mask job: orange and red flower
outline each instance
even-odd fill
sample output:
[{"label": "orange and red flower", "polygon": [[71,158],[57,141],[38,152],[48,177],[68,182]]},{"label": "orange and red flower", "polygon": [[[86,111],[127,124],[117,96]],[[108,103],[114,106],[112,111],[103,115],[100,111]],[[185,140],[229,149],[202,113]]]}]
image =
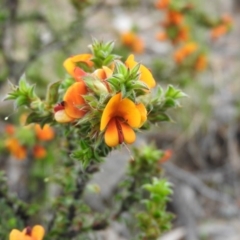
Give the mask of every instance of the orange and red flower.
[{"label": "orange and red flower", "polygon": [[69,58],[64,61],[63,65],[68,73],[74,78],[79,81],[84,74],[84,71],[81,70],[81,68],[79,68],[77,64],[80,63],[85,63],[88,67],[92,67],[93,66],[93,62],[89,59],[93,58],[91,54],[80,54]]},{"label": "orange and red flower", "polygon": [[33,155],[35,159],[40,159],[44,158],[47,154],[46,150],[43,146],[39,145],[35,145],[33,148]]},{"label": "orange and red flower", "polygon": [[157,9],[165,9],[169,6],[170,2],[170,0],[158,0],[155,5]]},{"label": "orange and red flower", "polygon": [[105,131],[104,138],[105,138],[105,142],[109,147],[114,147],[124,142],[130,144],[134,142],[136,137],[133,128],[140,128],[147,118],[147,112],[145,106],[141,103],[136,105],[134,102],[127,98],[123,99],[121,93],[118,93],[110,99],[103,112],[101,119],[100,127],[100,131]]},{"label": "orange and red flower", "polygon": [[10,240],[42,240],[44,236],[45,232],[44,228],[40,225],[36,225],[32,228],[31,227],[27,227],[22,231],[16,230],[18,229],[14,229],[10,232],[9,239]]},{"label": "orange and red flower", "polygon": [[9,135],[13,135],[15,131],[15,129],[14,125],[10,124],[7,124],[5,127],[5,132]]},{"label": "orange and red flower", "polygon": [[85,101],[83,97],[87,92],[87,89],[84,82],[80,81],[73,84],[68,88],[63,98],[63,102],[62,103],[57,105],[54,109],[55,113],[54,116],[56,121],[62,123],[70,122],[83,117],[86,113],[86,105]]},{"label": "orange and red flower", "polygon": [[173,155],[173,151],[170,149],[168,149],[164,151],[164,155],[160,158],[159,163],[164,163],[168,161],[172,156]]}]

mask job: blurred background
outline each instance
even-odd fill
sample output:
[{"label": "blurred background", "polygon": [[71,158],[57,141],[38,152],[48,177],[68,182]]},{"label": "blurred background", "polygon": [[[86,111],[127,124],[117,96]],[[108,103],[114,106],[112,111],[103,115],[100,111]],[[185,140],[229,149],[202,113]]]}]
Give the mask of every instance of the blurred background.
[{"label": "blurred background", "polygon": [[[172,40],[168,29],[167,37],[163,34],[166,29],[164,22],[166,12],[157,6],[157,1],[135,0],[104,0],[98,1],[82,0],[48,1],[2,0],[0,7],[0,98],[3,99],[9,90],[9,83],[17,84],[21,76],[25,74],[28,81],[35,85],[39,95],[44,97],[47,84],[51,82],[63,79],[66,73],[61,63],[69,56],[88,52],[88,46],[94,38],[107,41],[115,40],[116,53],[125,57],[134,52],[136,59],[150,68],[157,82],[164,87],[168,84],[172,84],[182,89],[189,96],[181,101],[182,108],[173,113],[172,122],[162,123],[141,138],[137,144],[155,142],[158,148],[169,152],[169,158],[163,165],[165,174],[174,187],[174,195],[168,209],[176,215],[171,231],[160,239],[164,240],[196,239],[215,240],[240,240],[240,230],[240,43],[240,0],[185,1],[193,9],[186,22],[191,41],[197,44],[199,51],[184,64],[176,58],[178,49],[184,44]],[[44,198],[38,191],[44,188],[43,180],[50,175],[59,157],[57,136],[58,129],[45,129],[43,138],[37,127],[23,128],[24,116],[24,109],[19,114],[10,102],[0,101],[0,169],[5,171],[8,177],[7,181],[10,191],[21,199],[38,203]],[[85,196],[93,208],[100,211],[107,208],[115,188],[124,174],[128,153],[122,150],[112,154],[103,166],[103,171],[97,173],[92,181],[100,186],[103,191],[97,197]],[[0,220],[0,231],[6,226],[15,226],[15,220],[9,218],[8,211],[4,206],[4,197],[0,189],[0,210],[3,215]],[[105,231],[102,239],[128,239],[124,229],[119,225]],[[221,22],[222,16],[231,16],[231,29],[214,38],[213,30]],[[205,57],[203,67],[196,68],[196,60],[203,53]],[[56,191],[54,187],[50,191]],[[181,0],[171,0],[177,2]]]}]

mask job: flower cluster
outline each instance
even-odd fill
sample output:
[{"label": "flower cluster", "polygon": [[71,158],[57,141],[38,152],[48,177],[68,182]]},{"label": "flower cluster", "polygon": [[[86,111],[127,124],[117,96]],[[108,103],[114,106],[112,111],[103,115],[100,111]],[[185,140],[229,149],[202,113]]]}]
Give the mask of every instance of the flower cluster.
[{"label": "flower cluster", "polygon": [[[114,147],[124,142],[129,144],[135,142],[135,129],[139,129],[143,125],[147,118],[147,111],[145,106],[140,99],[140,95],[146,95],[156,84],[151,72],[143,65],[136,62],[133,55],[130,55],[124,63],[119,60],[112,61],[107,65],[98,67],[94,59],[94,54],[81,54],[68,58],[63,64],[66,70],[74,80],[66,90],[63,95],[62,101],[54,107],[54,116],[56,121],[60,123],[72,123],[77,122],[85,117],[94,115],[94,117],[100,126],[100,133],[104,134],[105,143],[110,147]],[[88,102],[89,97],[92,98],[101,97],[104,104],[98,103]],[[79,63],[87,66],[85,71],[78,65]]]},{"label": "flower cluster", "polygon": [[156,37],[157,37],[157,39],[161,41],[169,39],[173,44],[175,44],[188,41],[190,37],[189,34],[189,27],[186,23],[185,16],[184,14],[186,11],[191,9],[191,5],[183,5],[185,6],[180,5],[180,6],[170,0],[158,0],[156,3],[156,8],[160,10],[164,10],[165,12],[165,18],[161,24],[164,28],[165,29],[163,32],[159,32]]},{"label": "flower cluster", "polygon": [[19,83],[19,86],[12,86],[12,92],[8,94],[7,99],[14,99],[17,106],[25,105],[30,109],[30,113],[27,119],[26,123],[54,124],[58,123],[64,128],[72,129],[75,133],[73,136],[77,136],[82,142],[84,148],[88,148],[88,150],[78,152],[76,158],[85,158],[96,155],[105,156],[111,149],[123,143],[130,144],[134,142],[136,138],[136,132],[140,129],[146,129],[152,124],[162,121],[170,121],[170,117],[166,114],[167,109],[179,106],[178,99],[187,96],[182,92],[169,85],[165,92],[160,86],[156,86],[156,82],[150,70],[142,64],[136,61],[134,55],[130,54],[123,62],[120,56],[112,53],[114,46],[114,42],[107,42],[105,43],[94,40],[92,45],[90,45],[91,53],[85,53],[72,56],[66,59],[63,64],[68,74],[66,78],[60,82],[51,83],[48,88],[46,100],[41,100],[36,94],[33,87],[27,84],[26,80],[22,78]]},{"label": "flower cluster", "polygon": [[145,48],[145,44],[142,38],[138,36],[135,32],[131,31],[126,31],[128,32],[123,32],[120,37],[121,43],[132,51],[137,54],[139,54],[143,53]]},{"label": "flower cluster", "polygon": [[[26,130],[31,135],[22,137],[12,126],[7,128],[7,136],[18,140],[21,147],[30,146],[34,147],[38,141],[47,141],[53,138],[54,134],[50,129],[50,125],[56,125],[59,135],[64,134],[63,140],[66,145],[59,160],[61,167],[54,179],[63,188],[62,193],[55,201],[56,211],[53,216],[54,220],[50,222],[51,227],[47,235],[65,238],[74,230],[76,236],[90,229],[95,230],[99,220],[99,215],[93,214],[81,199],[83,193],[91,174],[98,170],[98,166],[113,148],[125,144],[132,144],[136,139],[136,133],[162,121],[172,121],[166,112],[171,108],[179,107],[179,99],[186,96],[182,91],[169,84],[165,89],[158,85],[149,69],[143,64],[138,62],[132,53],[125,60],[113,53],[114,42],[101,42],[94,40],[90,47],[91,52],[74,55],[66,59],[63,64],[67,74],[63,80],[51,83],[47,88],[46,97],[42,100],[36,93],[33,86],[29,85],[24,77],[20,78],[19,85],[11,85],[12,89],[6,98],[14,101],[16,107],[24,106],[29,112],[26,122],[27,126],[20,129],[26,135]],[[136,160],[131,164],[129,173],[134,181],[129,181],[129,176],[126,179],[130,194],[126,196],[123,194],[122,205],[131,203],[135,210],[143,209],[143,205],[139,201],[137,196],[146,196],[146,191],[141,186],[150,182],[151,177],[160,177],[159,159],[164,156],[163,152],[149,146],[147,150],[141,149],[145,154],[140,158],[141,153],[131,155]],[[169,229],[171,217],[165,212],[166,200],[157,202],[152,208],[162,206],[157,215],[166,215],[161,222],[159,217],[154,217],[152,209],[147,209],[139,214],[139,223],[144,231],[145,220],[149,223],[153,221],[159,224],[157,234],[165,229]],[[10,234],[10,240],[42,240],[45,231],[39,226],[32,228],[27,227],[21,232],[15,229]],[[110,220],[122,214],[122,206],[117,212],[113,211],[109,216]],[[105,214],[102,218],[103,226],[107,227],[108,221]],[[13,153],[17,144],[9,144],[9,150]],[[23,144],[23,139],[27,139],[32,145]],[[84,221],[86,215],[91,221]],[[160,188],[169,189],[165,185]],[[147,189],[151,195],[152,189]],[[159,186],[156,181],[156,186],[159,190]],[[43,130],[39,126],[44,126]],[[137,187],[132,188],[132,184]],[[64,210],[59,211],[59,207]]]},{"label": "flower cluster", "polygon": [[39,124],[30,125],[26,127],[21,127],[23,126],[18,127],[8,123],[5,127],[5,139],[4,143],[5,147],[16,159],[21,160],[26,159],[28,153],[32,154],[33,158],[38,159],[42,159],[47,156],[47,152],[46,147],[44,143],[49,141],[53,139],[55,134],[53,129],[49,125],[45,125],[42,129]]},{"label": "flower cluster", "polygon": [[193,29],[197,27],[201,27],[207,28],[211,30],[211,38],[214,40],[218,39],[221,36],[229,32],[232,26],[232,19],[229,15],[225,15],[219,19],[213,19],[209,17],[206,13],[200,11],[198,7],[194,5],[191,1],[185,2],[169,0],[158,0],[155,5],[157,9],[165,12],[165,18],[161,24],[164,29],[163,31],[157,34],[156,38],[161,41],[166,40],[170,40],[173,45],[182,44],[178,48],[174,54],[174,59],[178,66],[186,66],[190,69],[193,69],[195,71],[202,71],[206,69],[208,63],[206,51],[200,43],[195,41],[195,38]]},{"label": "flower cluster", "polygon": [[216,40],[222,36],[228,33],[231,30],[233,23],[232,17],[226,14],[224,15],[223,15],[217,23],[216,26],[214,26],[211,32],[211,38],[214,40]]}]

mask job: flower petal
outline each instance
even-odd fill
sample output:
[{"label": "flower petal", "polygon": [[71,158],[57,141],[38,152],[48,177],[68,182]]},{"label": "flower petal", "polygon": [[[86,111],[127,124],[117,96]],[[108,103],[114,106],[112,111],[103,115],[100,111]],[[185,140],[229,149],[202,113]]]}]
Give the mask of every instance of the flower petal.
[{"label": "flower petal", "polygon": [[76,63],[80,62],[84,62],[85,63],[90,67],[94,66],[93,65],[93,62],[89,60],[93,57],[92,56],[91,54],[79,54],[81,55],[76,55],[65,60],[63,64],[64,67],[69,74],[74,77],[74,71],[76,67]]},{"label": "flower petal", "polygon": [[73,121],[74,119],[70,117],[66,114],[65,110],[60,110],[58,111],[54,114],[54,116],[55,120],[60,123],[67,123]]},{"label": "flower petal", "polygon": [[146,108],[143,103],[138,103],[140,104],[136,104],[136,106],[140,113],[141,117],[141,121],[140,126],[144,125],[143,124],[147,119],[147,112]]},{"label": "flower petal", "polygon": [[106,78],[110,78],[108,77],[112,76],[113,72],[113,70],[105,66],[104,66],[101,68],[105,71],[106,77]]},{"label": "flower petal", "polygon": [[[155,87],[156,83],[151,73],[144,65],[140,64],[140,69],[139,67],[140,75],[140,80],[147,84],[148,87],[151,88]],[[134,67],[138,64],[134,59],[134,55],[132,53],[127,59],[125,63],[127,67],[131,68],[130,69]]]},{"label": "flower petal", "polygon": [[67,115],[71,118],[80,118],[84,116],[86,112],[85,110],[80,109],[83,104],[84,106],[85,102],[82,96],[83,95],[87,93],[87,90],[85,84],[82,82],[76,82],[70,86],[65,94],[63,99],[64,101],[64,109]]},{"label": "flower petal", "polygon": [[40,225],[35,225],[32,230],[32,236],[34,239],[35,240],[42,240],[45,233],[45,232],[44,228]]},{"label": "flower petal", "polygon": [[84,81],[82,77],[86,76],[88,74],[80,68],[79,67],[75,67],[75,68],[73,72],[73,77],[76,79],[74,80],[81,82],[79,81]]},{"label": "flower petal", "polygon": [[132,127],[139,127],[141,123],[141,116],[139,111],[134,102],[127,98],[120,100],[119,104],[117,109],[115,109],[115,116],[117,116],[121,117]]},{"label": "flower petal", "polygon": [[107,126],[106,131],[104,136],[105,142],[109,147],[114,147],[118,145],[119,143],[119,137],[117,127],[116,125],[115,118],[112,118],[109,122]]},{"label": "flower petal", "polygon": [[24,240],[24,234],[18,230],[17,229],[13,229],[10,233],[9,238],[9,240]]},{"label": "flower petal", "polygon": [[124,142],[128,143],[129,144],[133,143],[135,141],[136,137],[136,135],[133,129],[127,124],[123,122],[120,122],[122,130],[122,131],[124,138]]},{"label": "flower petal", "polygon": [[118,108],[118,105],[121,99],[121,93],[118,93],[110,99],[105,108],[102,115],[101,120],[100,127],[100,131],[103,131],[111,119],[112,118],[114,117],[116,113],[116,109]]},{"label": "flower petal", "polygon": [[134,102],[127,98],[123,99],[121,97],[121,93],[118,93],[110,99],[103,112],[101,120],[100,131],[104,130],[110,120],[115,116],[121,117],[122,118],[132,127],[139,127],[141,123],[141,115]]}]

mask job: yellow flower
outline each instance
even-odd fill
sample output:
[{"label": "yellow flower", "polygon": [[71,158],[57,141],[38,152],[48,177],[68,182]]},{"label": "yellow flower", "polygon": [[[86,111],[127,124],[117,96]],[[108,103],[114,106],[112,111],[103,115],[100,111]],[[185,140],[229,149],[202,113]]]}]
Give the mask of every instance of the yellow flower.
[{"label": "yellow flower", "polygon": [[79,69],[81,70],[78,66],[77,68],[77,63],[84,63],[91,67],[93,66],[93,62],[89,59],[93,58],[91,54],[78,54],[80,55],[76,55],[69,58],[64,61],[63,65],[68,73],[73,77],[76,78],[78,78],[79,74],[81,75],[81,71],[79,71]]},{"label": "yellow flower", "polygon": [[[139,79],[145,83],[148,87],[150,89],[154,87],[155,87],[156,83],[151,73],[144,65],[140,64],[139,73],[140,71],[140,77]],[[134,60],[134,56],[132,53],[127,59],[125,63],[127,67],[131,69],[135,67],[138,63]]]},{"label": "yellow flower", "polygon": [[10,240],[42,240],[45,233],[45,232],[44,228],[40,225],[36,225],[32,228],[31,227],[27,227],[22,231],[16,230],[18,229],[14,229],[10,232],[9,239]]},{"label": "yellow flower", "polygon": [[105,130],[105,134],[104,136],[106,144],[111,147],[114,147],[124,142],[130,144],[134,142],[136,137],[133,128],[140,128],[147,118],[147,112],[145,106],[142,104],[136,104],[127,98],[122,99],[121,93],[118,93],[110,99],[103,112],[100,125],[100,130],[103,131]]},{"label": "yellow flower", "polygon": [[63,102],[54,107],[55,114],[54,115],[56,121],[62,123],[70,122],[83,117],[86,113],[86,110],[81,108],[85,105],[85,103],[84,98],[81,96],[87,93],[87,90],[84,82],[76,82],[69,87],[66,92],[63,99]]}]

